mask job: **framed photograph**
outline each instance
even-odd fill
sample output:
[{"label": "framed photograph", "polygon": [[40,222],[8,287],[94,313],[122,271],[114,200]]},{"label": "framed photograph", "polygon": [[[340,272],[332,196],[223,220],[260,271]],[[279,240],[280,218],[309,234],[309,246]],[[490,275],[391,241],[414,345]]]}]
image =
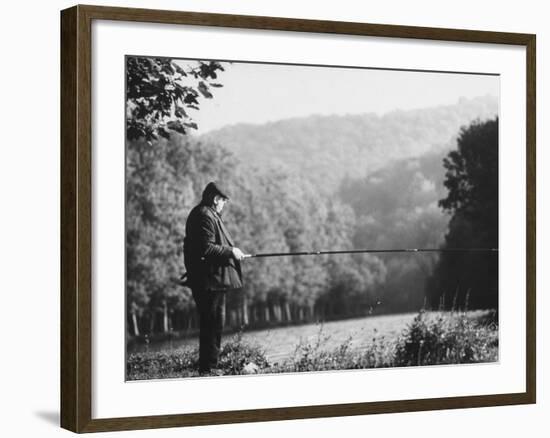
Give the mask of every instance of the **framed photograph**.
[{"label": "framed photograph", "polygon": [[77,6],[61,11],[61,426],[77,433],[536,403],[535,233],[535,35],[483,31],[88,6]]}]

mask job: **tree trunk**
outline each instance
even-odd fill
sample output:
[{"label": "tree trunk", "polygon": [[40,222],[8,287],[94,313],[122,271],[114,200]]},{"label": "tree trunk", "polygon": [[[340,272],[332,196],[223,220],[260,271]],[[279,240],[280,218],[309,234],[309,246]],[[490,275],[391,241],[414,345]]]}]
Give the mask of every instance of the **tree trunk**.
[{"label": "tree trunk", "polygon": [[163,332],[166,333],[169,331],[169,323],[168,310],[168,306],[166,301],[164,301],[163,306]]},{"label": "tree trunk", "polygon": [[248,313],[249,309],[248,304],[248,300],[246,295],[243,295],[242,306],[242,316],[243,316],[242,320],[242,324],[246,327],[249,323],[249,317]]},{"label": "tree trunk", "polygon": [[287,301],[284,303],[284,307],[285,319],[287,322],[291,322],[292,318],[290,309],[290,305],[288,301]]},{"label": "tree trunk", "polygon": [[264,307],[264,314],[265,322],[268,323],[270,322],[269,306],[266,304]]},{"label": "tree trunk", "polygon": [[280,323],[282,320],[282,314],[281,307],[279,303],[278,303],[274,305],[275,316],[277,323]]},{"label": "tree trunk", "polygon": [[132,319],[133,331],[135,336],[139,336],[139,330],[137,318],[135,311],[132,311],[132,315],[131,313]]},{"label": "tree trunk", "polygon": [[241,305],[239,305],[235,310],[235,316],[236,318],[235,323],[236,327],[241,327],[243,323],[243,310]]},{"label": "tree trunk", "polygon": [[154,332],[155,324],[155,319],[156,315],[155,312],[151,312],[150,317],[150,325],[149,334],[151,334],[151,336]]},{"label": "tree trunk", "polygon": [[229,317],[230,315],[228,324],[230,327],[234,327],[238,325],[238,319],[236,310],[230,310]]},{"label": "tree trunk", "polygon": [[258,304],[255,304],[253,308],[253,314],[254,322],[257,323],[260,319],[259,315]]}]

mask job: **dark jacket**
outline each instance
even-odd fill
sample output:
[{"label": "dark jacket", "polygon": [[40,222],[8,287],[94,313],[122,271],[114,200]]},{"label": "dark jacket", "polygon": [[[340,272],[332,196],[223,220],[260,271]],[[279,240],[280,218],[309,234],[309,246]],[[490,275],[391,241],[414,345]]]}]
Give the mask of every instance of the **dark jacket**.
[{"label": "dark jacket", "polygon": [[184,259],[187,272],[189,285],[193,288],[212,290],[225,290],[242,288],[242,275],[240,262],[234,258],[232,250],[234,243],[232,238],[221,218],[212,207],[203,204],[199,204],[191,210],[186,223],[186,235],[184,241]]}]

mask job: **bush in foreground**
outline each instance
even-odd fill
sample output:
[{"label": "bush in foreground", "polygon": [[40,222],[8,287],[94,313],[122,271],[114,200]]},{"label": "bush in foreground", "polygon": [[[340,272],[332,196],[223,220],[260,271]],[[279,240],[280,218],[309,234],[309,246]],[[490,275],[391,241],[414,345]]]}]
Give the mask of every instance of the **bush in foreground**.
[{"label": "bush in foreground", "polygon": [[485,362],[493,362],[498,360],[498,331],[495,323],[481,324],[478,320],[470,318],[467,313],[428,313],[420,312],[398,342],[395,353],[394,366],[412,366]]},{"label": "bush in foreground", "polygon": [[[173,351],[134,353],[128,356],[127,363],[127,380],[138,380],[160,378],[193,377],[198,376],[198,365],[199,352],[197,347],[193,349],[182,349]],[[242,334],[238,334],[223,345],[219,358],[219,369],[223,371],[224,375],[235,375],[242,374],[246,365],[253,363],[262,369],[269,366],[264,352],[258,345],[243,343]]]}]

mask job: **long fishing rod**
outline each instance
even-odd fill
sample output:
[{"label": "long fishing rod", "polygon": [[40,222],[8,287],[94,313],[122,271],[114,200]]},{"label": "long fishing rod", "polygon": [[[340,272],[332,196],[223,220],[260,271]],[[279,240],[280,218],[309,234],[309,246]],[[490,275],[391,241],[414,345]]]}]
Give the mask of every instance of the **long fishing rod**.
[{"label": "long fishing rod", "polygon": [[344,250],[314,251],[292,252],[267,253],[245,254],[244,258],[282,257],[289,256],[307,256],[322,255],[345,254],[374,253],[391,253],[412,252],[416,253],[423,252],[498,252],[498,248],[449,248],[445,249],[435,248],[402,248],[400,249],[366,249]]},{"label": "long fishing rod", "polygon": [[[440,252],[498,252],[498,248],[448,248],[444,249],[438,248],[403,248],[399,249],[366,249],[344,250],[313,251],[293,252],[263,253],[249,254],[245,254],[243,258],[258,258],[275,257],[298,256],[330,255],[339,254],[379,253],[403,253]],[[187,284],[186,280],[187,274],[183,274],[179,279],[175,280],[178,284],[185,285]],[[205,261],[206,257],[201,257],[201,260]]]}]

